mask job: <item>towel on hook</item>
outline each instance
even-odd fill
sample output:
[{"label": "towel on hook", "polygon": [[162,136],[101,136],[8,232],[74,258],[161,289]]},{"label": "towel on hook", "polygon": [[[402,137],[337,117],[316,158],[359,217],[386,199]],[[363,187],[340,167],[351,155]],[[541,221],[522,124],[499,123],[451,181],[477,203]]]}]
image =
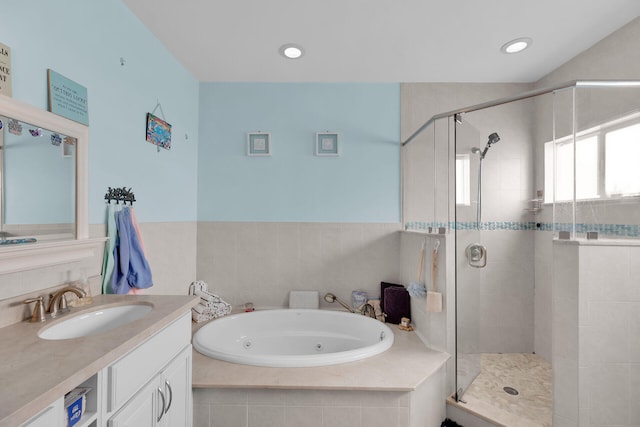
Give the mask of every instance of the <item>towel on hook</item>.
[{"label": "towel on hook", "polygon": [[132,224],[135,231],[141,248],[143,253],[146,253],[144,243],[143,241],[141,232],[138,224],[137,219],[135,212],[135,210],[132,205],[129,209],[130,211]]},{"label": "towel on hook", "polygon": [[[115,267],[111,283],[112,292],[118,294],[128,294],[133,288],[140,289],[145,289],[153,286],[151,270],[144,254],[131,219],[130,210],[127,206],[120,211],[116,212],[115,216],[118,233],[114,250],[114,255]],[[135,289],[133,293],[139,293]]]},{"label": "towel on hook", "polygon": [[111,285],[112,276],[114,268],[114,251],[117,235],[117,229],[115,221],[115,206],[110,203],[107,207],[107,241],[105,247],[104,260],[102,272],[102,293],[107,294],[112,293],[110,283]]}]

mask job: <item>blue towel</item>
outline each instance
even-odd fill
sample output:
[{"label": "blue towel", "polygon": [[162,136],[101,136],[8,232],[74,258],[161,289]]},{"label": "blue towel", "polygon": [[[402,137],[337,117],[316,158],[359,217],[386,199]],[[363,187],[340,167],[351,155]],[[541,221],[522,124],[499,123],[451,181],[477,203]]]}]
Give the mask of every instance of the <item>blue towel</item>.
[{"label": "blue towel", "polygon": [[131,288],[145,289],[153,286],[151,270],[142,249],[132,222],[131,216],[128,206],[115,214],[116,222],[118,233],[114,250],[114,261],[115,267],[112,278],[111,287],[113,293],[120,294],[127,294]]}]

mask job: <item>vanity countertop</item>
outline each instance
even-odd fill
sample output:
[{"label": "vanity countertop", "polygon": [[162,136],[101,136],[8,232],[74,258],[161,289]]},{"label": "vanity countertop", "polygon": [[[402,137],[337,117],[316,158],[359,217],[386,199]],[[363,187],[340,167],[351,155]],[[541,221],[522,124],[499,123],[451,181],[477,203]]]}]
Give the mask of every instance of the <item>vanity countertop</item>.
[{"label": "vanity countertop", "polygon": [[[388,324],[394,334],[394,343],[390,349],[378,355],[363,360],[327,366],[286,368],[251,366],[227,362],[207,357],[193,349],[193,388],[256,388],[281,389],[350,390],[401,391],[413,391],[428,378],[439,370],[451,356],[447,353],[429,349],[415,333],[400,330],[397,325]],[[192,329],[194,333],[204,324],[195,324]]]},{"label": "vanity countertop", "polygon": [[[93,297],[93,304],[72,309],[72,313],[41,323],[20,322],[0,329],[0,423],[0,427],[19,425],[99,371],[112,363],[187,312],[197,303],[198,299],[191,296],[143,295],[100,295]],[[98,307],[115,306],[133,303],[149,303],[154,309],[144,317],[119,328],[93,336],[62,340],[44,340],[37,336],[38,330],[77,313],[94,310]]]}]

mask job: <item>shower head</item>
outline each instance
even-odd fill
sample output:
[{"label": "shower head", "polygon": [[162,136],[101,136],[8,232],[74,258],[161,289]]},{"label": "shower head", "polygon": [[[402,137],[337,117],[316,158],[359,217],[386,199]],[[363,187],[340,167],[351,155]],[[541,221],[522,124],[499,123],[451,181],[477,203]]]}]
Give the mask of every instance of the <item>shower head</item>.
[{"label": "shower head", "polygon": [[324,298],[326,302],[331,303],[335,302],[336,298],[336,296],[332,293],[328,293],[326,294],[325,294]]},{"label": "shower head", "polygon": [[488,136],[488,140],[485,147],[482,151],[479,148],[475,147],[472,148],[472,153],[479,153],[480,155],[480,159],[483,160],[488,150],[491,146],[492,145],[500,141],[500,138],[498,134],[494,132]]},{"label": "shower head", "polygon": [[324,300],[329,303],[337,302],[344,307],[344,308],[353,313],[357,313],[354,309],[350,307],[343,301],[334,294],[332,293],[328,293],[324,295]]}]

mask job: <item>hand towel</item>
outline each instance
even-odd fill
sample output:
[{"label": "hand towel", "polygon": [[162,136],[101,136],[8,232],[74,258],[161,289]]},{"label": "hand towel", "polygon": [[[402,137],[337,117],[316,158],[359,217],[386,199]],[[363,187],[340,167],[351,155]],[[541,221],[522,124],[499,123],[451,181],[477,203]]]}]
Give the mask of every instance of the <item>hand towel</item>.
[{"label": "hand towel", "polygon": [[114,250],[114,255],[115,269],[112,277],[111,286],[113,293],[122,294],[128,294],[131,288],[144,289],[153,286],[151,270],[142,250],[132,223],[129,208],[125,207],[120,211],[116,213],[116,222],[118,233]]}]

